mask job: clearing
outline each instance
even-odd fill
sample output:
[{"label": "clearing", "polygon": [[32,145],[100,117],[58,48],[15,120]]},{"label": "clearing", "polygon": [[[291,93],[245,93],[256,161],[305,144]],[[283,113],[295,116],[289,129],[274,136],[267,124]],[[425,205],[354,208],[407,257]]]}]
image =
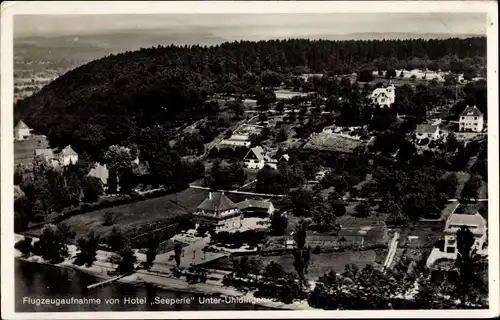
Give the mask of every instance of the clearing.
[{"label": "clearing", "polygon": [[[113,227],[117,227],[123,230],[131,230],[160,221],[165,221],[178,216],[194,212],[199,204],[208,196],[208,191],[204,190],[188,188],[176,194],[172,194],[165,196],[132,203],[90,212],[85,214],[74,216],[62,222],[67,225],[78,235],[87,235],[90,231],[94,231],[103,236],[112,230]],[[115,216],[115,223],[111,226],[103,226],[104,218],[106,212],[113,212]],[[38,236],[42,228],[29,231],[32,236]]]},{"label": "clearing", "polygon": [[319,150],[336,151],[344,153],[352,153],[357,147],[364,146],[366,142],[338,135],[326,133],[313,133],[304,148],[307,149]]}]

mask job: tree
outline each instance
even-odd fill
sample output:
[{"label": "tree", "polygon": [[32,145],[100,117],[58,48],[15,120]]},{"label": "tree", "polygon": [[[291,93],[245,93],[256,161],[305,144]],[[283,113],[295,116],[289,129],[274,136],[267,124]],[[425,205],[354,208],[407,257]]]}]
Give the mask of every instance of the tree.
[{"label": "tree", "polygon": [[67,186],[68,184],[68,188],[70,200],[73,205],[78,205],[80,202],[80,200],[82,192],[82,186],[81,181],[76,172],[70,172],[67,179],[68,181]]},{"label": "tree", "polygon": [[110,226],[114,224],[115,222],[115,216],[114,212],[110,211],[107,211],[104,215],[104,220],[103,225],[106,226]]},{"label": "tree", "polygon": [[57,227],[63,239],[67,242],[71,242],[75,239],[76,235],[76,232],[72,230],[70,226],[64,223],[60,223]]},{"label": "tree", "polygon": [[115,170],[109,170],[109,176],[107,180],[107,188],[106,193],[109,194],[116,194],[118,190],[118,179],[117,174]]},{"label": "tree", "polygon": [[112,231],[111,232],[108,236],[106,240],[106,242],[114,252],[120,252],[125,246],[125,238],[121,231],[116,227],[113,227]]},{"label": "tree", "polygon": [[273,280],[282,279],[286,274],[282,266],[276,262],[272,261],[265,267],[263,275]]},{"label": "tree", "polygon": [[307,273],[308,266],[310,261],[311,251],[309,247],[305,247],[306,241],[307,231],[307,227],[303,219],[297,225],[295,231],[294,235],[293,235],[296,247],[294,251],[294,260],[293,264],[296,271],[299,276],[299,279],[304,280],[304,274]]},{"label": "tree", "polygon": [[103,187],[101,182],[98,178],[89,176],[85,179],[83,188],[83,192],[84,196],[83,201],[91,203],[96,202],[100,199],[99,198],[103,193]]},{"label": "tree", "polygon": [[33,251],[33,249],[32,238],[28,236],[23,236],[25,237],[21,240],[15,243],[15,249],[19,250],[24,257],[26,257],[30,256]]},{"label": "tree", "polygon": [[467,226],[461,226],[457,232],[457,241],[458,261],[460,273],[460,284],[459,289],[461,293],[461,305],[464,310],[466,305],[467,296],[469,292],[469,288],[473,277],[472,262],[472,247],[475,240],[474,236]]},{"label": "tree", "polygon": [[147,246],[146,257],[146,261],[144,264],[145,269],[150,270],[156,257],[159,245],[159,239],[156,238],[152,236],[148,238]]},{"label": "tree", "polygon": [[371,70],[369,70],[365,69],[360,72],[357,79],[358,82],[370,82],[374,80],[374,78]]},{"label": "tree", "polygon": [[77,244],[79,251],[76,256],[75,260],[75,264],[80,266],[84,264],[88,267],[92,266],[95,260],[96,262],[97,251],[100,241],[100,236],[93,231],[91,231],[87,236],[87,238],[81,238],[77,240]]},{"label": "tree", "polygon": [[281,127],[276,136],[276,142],[283,142],[287,140],[288,136],[285,128],[283,127]]},{"label": "tree", "polygon": [[176,243],[174,247],[174,256],[176,263],[177,268],[181,267],[180,266],[181,258],[181,254],[183,250],[182,245],[180,243]]},{"label": "tree", "polygon": [[67,257],[69,256],[68,249],[64,238],[59,229],[55,225],[51,224],[46,224],[42,229],[41,234],[38,241],[34,243],[34,248],[33,250],[36,255],[40,255],[45,261],[48,261],[53,264],[57,264],[63,261]]},{"label": "tree", "polygon": [[465,184],[463,189],[461,193],[461,197],[465,199],[478,199],[479,195],[479,190],[482,186],[482,181],[481,176],[473,174]]},{"label": "tree", "polygon": [[313,220],[317,227],[321,230],[325,231],[329,231],[333,230],[336,224],[336,217],[332,209],[329,204],[321,201],[317,201],[314,207]]},{"label": "tree", "polygon": [[357,217],[366,217],[370,215],[370,206],[364,201],[360,203],[355,207],[355,212],[354,216]]},{"label": "tree", "polygon": [[286,216],[276,214],[271,217],[271,219],[270,226],[272,235],[277,235],[277,236],[286,234],[285,233],[288,225],[288,220]]},{"label": "tree", "polygon": [[134,251],[129,247],[127,246],[120,252],[121,260],[118,265],[116,269],[116,272],[120,274],[129,274],[134,272],[135,270],[135,263],[137,262],[137,258]]}]

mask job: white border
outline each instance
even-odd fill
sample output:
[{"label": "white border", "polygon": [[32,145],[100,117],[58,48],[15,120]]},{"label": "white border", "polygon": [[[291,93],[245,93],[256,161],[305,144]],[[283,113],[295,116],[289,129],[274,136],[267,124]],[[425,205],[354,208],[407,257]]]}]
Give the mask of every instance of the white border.
[{"label": "white border", "polygon": [[[202,2],[198,1],[188,2],[106,2],[45,2],[41,1],[25,2],[10,1],[1,3],[1,98],[1,186],[2,198],[1,205],[2,299],[2,318],[11,319],[93,319],[97,318],[118,319],[125,317],[133,319],[187,318],[191,319],[210,318],[353,318],[357,317],[378,318],[407,317],[417,318],[426,317],[467,317],[474,318],[499,316],[499,305],[493,301],[500,301],[498,278],[500,273],[499,269],[498,164],[498,69],[498,24],[497,3],[493,1],[382,1],[322,2],[310,1]],[[242,14],[257,13],[430,13],[428,12],[443,13],[475,12],[488,14],[487,38],[488,86],[488,143],[489,197],[489,262],[490,310],[423,310],[401,311],[261,311],[244,312],[240,311],[108,312],[42,313],[15,313],[13,283],[8,280],[13,279],[14,262],[13,245],[14,241],[13,224],[13,147],[12,139],[13,127],[13,27],[13,15],[25,14],[144,14],[177,13],[201,14],[214,13],[238,13]]]}]

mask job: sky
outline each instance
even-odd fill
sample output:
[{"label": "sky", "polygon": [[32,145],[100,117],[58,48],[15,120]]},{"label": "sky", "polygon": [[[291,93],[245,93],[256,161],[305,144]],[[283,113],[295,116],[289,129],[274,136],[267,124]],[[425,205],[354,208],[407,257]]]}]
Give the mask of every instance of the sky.
[{"label": "sky", "polygon": [[252,38],[293,37],[323,34],[380,33],[388,32],[409,33],[468,34],[486,35],[486,15],[479,13],[414,13],[410,14],[392,13],[355,13],[351,14],[341,13],[336,14],[329,13],[325,14],[187,14],[127,15],[17,15],[14,19],[14,37],[18,38],[28,36],[47,36],[99,34],[134,30],[138,31],[159,30],[181,32],[195,32],[199,30],[212,32],[216,35],[228,38]]}]

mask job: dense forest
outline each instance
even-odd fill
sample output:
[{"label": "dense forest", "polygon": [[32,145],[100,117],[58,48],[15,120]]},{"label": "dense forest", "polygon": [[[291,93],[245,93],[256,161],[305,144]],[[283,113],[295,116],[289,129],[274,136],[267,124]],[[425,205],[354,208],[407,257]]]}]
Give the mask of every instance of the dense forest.
[{"label": "dense forest", "polygon": [[109,56],[89,63],[66,73],[45,87],[35,95],[20,101],[15,106],[15,120],[22,119],[37,131],[46,134],[54,147],[71,144],[78,153],[97,158],[111,145],[128,141],[147,147],[140,142],[148,139],[154,126],[160,125],[166,135],[173,134],[171,130],[181,124],[193,121],[214,112],[210,105],[205,103],[207,96],[215,92],[257,95],[263,84],[273,85],[292,78],[293,74],[320,72],[332,75],[348,74],[365,70],[377,70],[426,68],[432,70],[449,70],[456,73],[484,74],[486,65],[486,37],[464,39],[426,40],[340,41],[314,41],[302,39],[252,42],[244,41],[223,44],[211,47],[191,46],[162,46]]}]

